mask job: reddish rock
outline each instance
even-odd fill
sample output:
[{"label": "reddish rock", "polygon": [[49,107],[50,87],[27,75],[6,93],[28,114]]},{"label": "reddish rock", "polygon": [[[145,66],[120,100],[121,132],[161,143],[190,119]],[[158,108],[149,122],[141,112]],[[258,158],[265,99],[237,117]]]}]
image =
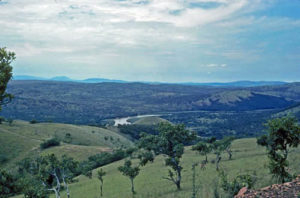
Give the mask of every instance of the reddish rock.
[{"label": "reddish rock", "polygon": [[245,194],[248,190],[246,187],[242,187],[244,188],[241,188],[238,194],[237,195],[237,196],[241,196]]},{"label": "reddish rock", "polygon": [[281,198],[297,198],[300,193],[300,177],[299,175],[296,179],[291,182],[289,182],[282,184],[274,184],[268,187],[263,188],[258,190],[250,190],[244,187],[240,191],[235,197],[236,198],[258,198],[256,197],[265,198],[274,198],[272,197]]}]

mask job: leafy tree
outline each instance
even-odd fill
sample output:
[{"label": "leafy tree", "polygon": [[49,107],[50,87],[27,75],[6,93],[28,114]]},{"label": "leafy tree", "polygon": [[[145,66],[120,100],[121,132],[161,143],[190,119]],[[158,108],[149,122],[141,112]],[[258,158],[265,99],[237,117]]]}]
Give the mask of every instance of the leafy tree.
[{"label": "leafy tree", "polygon": [[8,118],[10,119],[7,119],[7,121],[9,124],[9,126],[11,126],[14,120],[12,118]]},{"label": "leafy tree", "polygon": [[227,153],[230,161],[232,158],[232,152],[231,147],[232,141],[236,138],[232,137],[226,137],[222,139],[222,142],[224,146],[224,149]]},{"label": "leafy tree", "polygon": [[12,76],[12,68],[11,64],[15,59],[15,53],[13,52],[7,51],[6,48],[1,48],[0,46],[0,112],[1,110],[1,106],[8,103],[12,100],[13,96],[10,94],[6,93],[6,90],[8,82],[11,80]]},{"label": "leafy tree", "polygon": [[2,124],[5,120],[5,118],[1,116],[0,117],[0,124]]},{"label": "leafy tree", "polygon": [[97,176],[101,183],[100,188],[100,195],[102,198],[103,194],[103,185],[104,179],[103,178],[106,174],[106,173],[101,167],[101,169],[97,171]]},{"label": "leafy tree", "polygon": [[226,145],[222,142],[224,141],[218,140],[220,141],[216,141],[212,143],[212,149],[214,153],[216,156],[215,162],[216,164],[216,170],[219,171],[219,164],[222,158],[221,156],[222,152],[226,149]]},{"label": "leafy tree", "polygon": [[125,176],[129,177],[129,178],[131,182],[131,190],[134,195],[135,193],[134,184],[134,180],[137,175],[139,174],[140,168],[137,166],[133,167],[132,164],[133,163],[129,160],[126,160],[123,166],[121,166],[118,168],[121,173]]},{"label": "leafy tree", "polygon": [[49,193],[48,192],[44,187],[42,183],[33,176],[29,174],[24,174],[19,180],[20,185],[21,183],[22,188],[21,190],[24,195],[25,198],[47,198],[49,197]]},{"label": "leafy tree", "polygon": [[205,163],[209,162],[208,161],[207,154],[209,154],[210,153],[212,149],[211,145],[210,145],[205,142],[198,142],[197,144],[192,147],[192,150],[200,152],[198,153],[205,156]]},{"label": "leafy tree", "polygon": [[289,115],[285,117],[272,119],[266,124],[267,130],[267,134],[260,137],[256,142],[260,145],[266,147],[268,153],[269,163],[269,169],[271,174],[281,182],[283,183],[291,179],[292,177],[288,171],[289,164],[287,160],[290,148],[298,147],[300,140],[300,127],[298,123],[296,118]]},{"label": "leafy tree", "polygon": [[60,145],[60,141],[56,138],[52,138],[48,140],[47,140],[40,144],[40,148],[43,149],[50,148],[48,147],[58,146]]},{"label": "leafy tree", "polygon": [[0,198],[6,198],[12,196],[17,190],[16,179],[10,174],[4,170],[0,169]]},{"label": "leafy tree", "polygon": [[[28,197],[43,197],[45,191],[54,191],[56,198],[60,198],[61,183],[63,183],[66,188],[68,198],[70,197],[69,189],[67,183],[70,182],[76,172],[77,168],[77,163],[72,159],[64,155],[60,161],[54,154],[51,154],[46,156],[40,156],[34,160],[28,159],[23,160],[19,165],[19,172],[27,179],[24,179],[25,184],[27,184],[27,187],[23,189],[25,194],[29,194]],[[34,196],[31,194],[39,194],[39,192],[43,192],[42,196]],[[28,188],[30,190],[28,193]]]},{"label": "leafy tree", "polygon": [[62,180],[65,187],[66,187],[67,197],[70,198],[70,193],[68,185],[69,182],[72,182],[72,178],[74,177],[77,172],[78,164],[78,162],[74,161],[74,159],[65,155],[63,155],[60,164],[59,168],[58,166],[60,172],[60,176]]},{"label": "leafy tree", "polygon": [[173,182],[176,186],[179,191],[181,187],[181,175],[182,167],[180,164],[180,160],[184,152],[184,145],[191,143],[196,137],[195,133],[185,129],[185,126],[180,124],[178,125],[172,125],[169,123],[161,123],[159,126],[159,131],[158,135],[152,135],[142,134],[140,139],[138,143],[138,147],[144,149],[147,154],[142,155],[141,160],[143,166],[149,161],[154,161],[154,155],[162,154],[166,157],[165,162],[166,166],[170,166],[168,177],[163,178]]}]

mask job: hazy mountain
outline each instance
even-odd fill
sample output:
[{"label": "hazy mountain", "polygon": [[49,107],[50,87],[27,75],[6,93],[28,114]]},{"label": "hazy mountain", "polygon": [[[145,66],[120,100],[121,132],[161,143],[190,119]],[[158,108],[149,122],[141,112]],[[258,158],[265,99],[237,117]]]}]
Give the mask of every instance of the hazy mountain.
[{"label": "hazy mountain", "polygon": [[68,78],[70,77],[64,76],[56,76],[58,77],[54,77],[48,80],[57,81],[68,81],[66,82],[71,81],[75,81],[75,80]]},{"label": "hazy mountain", "polygon": [[82,80],[79,82],[90,83],[95,83],[110,82],[125,83],[127,82],[125,81],[120,80],[116,80],[101,78],[87,78],[89,79]]},{"label": "hazy mountain", "polygon": [[208,83],[182,83],[180,84],[191,85],[201,85],[208,86],[225,87],[253,87],[262,86],[275,85],[279,85],[286,84],[286,82],[278,81],[237,81],[233,82],[228,82],[220,83],[216,82]]},{"label": "hazy mountain", "polygon": [[[206,83],[188,82],[178,83],[165,83],[157,82],[146,81],[141,83],[154,84],[177,84],[182,85],[203,86],[224,87],[253,87],[262,86],[277,85],[281,85],[286,84],[286,82],[278,81],[244,81],[226,82],[222,83],[218,82]],[[127,83],[131,81],[129,81],[120,80],[101,78],[87,78],[89,79],[80,80],[72,79],[66,76],[58,76],[51,78],[45,78],[33,76],[22,75],[18,76],[18,75],[14,77],[14,80],[38,80],[59,81],[73,82],[90,83],[99,83],[108,82],[123,83]]]}]

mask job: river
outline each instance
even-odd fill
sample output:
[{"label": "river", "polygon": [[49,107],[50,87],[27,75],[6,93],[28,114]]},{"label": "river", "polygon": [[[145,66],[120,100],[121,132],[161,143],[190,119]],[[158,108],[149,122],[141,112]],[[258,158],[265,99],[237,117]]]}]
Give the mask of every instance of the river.
[{"label": "river", "polygon": [[142,115],[127,117],[122,118],[118,118],[114,119],[114,126],[118,126],[119,124],[122,125],[128,125],[133,124],[127,120],[130,120],[128,119],[137,118],[142,118],[146,117],[161,116],[159,115],[152,115],[148,114],[150,115]]}]

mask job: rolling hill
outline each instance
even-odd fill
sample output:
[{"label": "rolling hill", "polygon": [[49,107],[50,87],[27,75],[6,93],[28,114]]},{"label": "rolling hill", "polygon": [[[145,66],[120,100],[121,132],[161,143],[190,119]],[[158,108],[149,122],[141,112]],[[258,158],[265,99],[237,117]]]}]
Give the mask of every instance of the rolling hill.
[{"label": "rolling hill", "polygon": [[9,84],[8,91],[15,95],[13,102],[4,107],[0,114],[8,118],[27,120],[51,121],[63,123],[86,124],[99,124],[105,119],[119,117],[123,117],[147,114],[158,114],[164,112],[198,111],[203,110],[226,111],[248,111],[264,109],[275,109],[286,108],[300,100],[300,83],[293,83],[289,84],[248,88],[224,88],[204,86],[194,86],[163,84],[121,83],[83,83],[67,82],[45,81],[27,81],[13,81]]},{"label": "rolling hill", "polygon": [[[86,159],[91,155],[102,152],[109,152],[116,148],[124,147],[128,147],[132,145],[131,141],[119,134],[115,132],[101,128],[88,126],[79,126],[67,124],[49,123],[43,123],[31,124],[27,122],[16,120],[12,124],[4,123],[0,125],[0,155],[2,158],[1,166],[7,167],[8,166],[13,166],[14,163],[26,157],[27,157],[39,154],[50,153],[54,153],[60,156],[64,154],[68,154],[76,159],[81,161]],[[43,150],[40,149],[40,145],[43,141],[55,137],[61,140],[61,145]],[[70,138],[66,144],[65,141],[66,134],[70,134]]]},{"label": "rolling hill", "polygon": [[[182,182],[182,191],[177,191],[175,186],[169,181],[161,178],[167,174],[168,168],[164,166],[163,156],[159,156],[153,163],[141,168],[141,171],[134,181],[137,194],[133,197],[138,198],[182,198],[191,197],[192,193],[192,164],[201,162],[204,158],[187,147],[182,160],[183,171]],[[236,176],[240,173],[256,174],[257,181],[255,185],[256,190],[276,182],[272,179],[266,167],[267,159],[264,148],[257,146],[256,139],[240,139],[234,141],[232,146],[233,156],[233,160],[227,160],[228,155],[222,155],[221,167],[228,173],[230,178]],[[130,180],[122,175],[118,170],[118,167],[123,164],[123,161],[119,161],[102,167],[107,174],[105,175],[103,188],[104,194],[103,198],[113,198],[118,197],[127,198],[132,197],[130,190]],[[197,197],[213,198],[215,188],[220,189],[220,184],[218,184],[218,177],[215,168],[215,164],[209,163],[203,171],[198,165],[196,168],[196,179]],[[71,198],[80,198],[85,197],[89,198],[98,197],[100,192],[99,187],[100,183],[96,176],[96,170],[94,170],[92,179],[82,176],[78,176],[78,181],[70,185]],[[300,174],[300,168],[298,165],[300,162],[300,149],[293,149],[290,154],[290,166],[293,173]],[[213,160],[215,156],[209,154],[209,161]],[[65,192],[62,192],[62,198],[66,198]]]},{"label": "rolling hill", "polygon": [[159,117],[154,116],[150,116],[148,117],[144,117],[137,120],[132,124],[141,125],[156,125],[162,122],[170,122],[165,119],[163,119]]}]

